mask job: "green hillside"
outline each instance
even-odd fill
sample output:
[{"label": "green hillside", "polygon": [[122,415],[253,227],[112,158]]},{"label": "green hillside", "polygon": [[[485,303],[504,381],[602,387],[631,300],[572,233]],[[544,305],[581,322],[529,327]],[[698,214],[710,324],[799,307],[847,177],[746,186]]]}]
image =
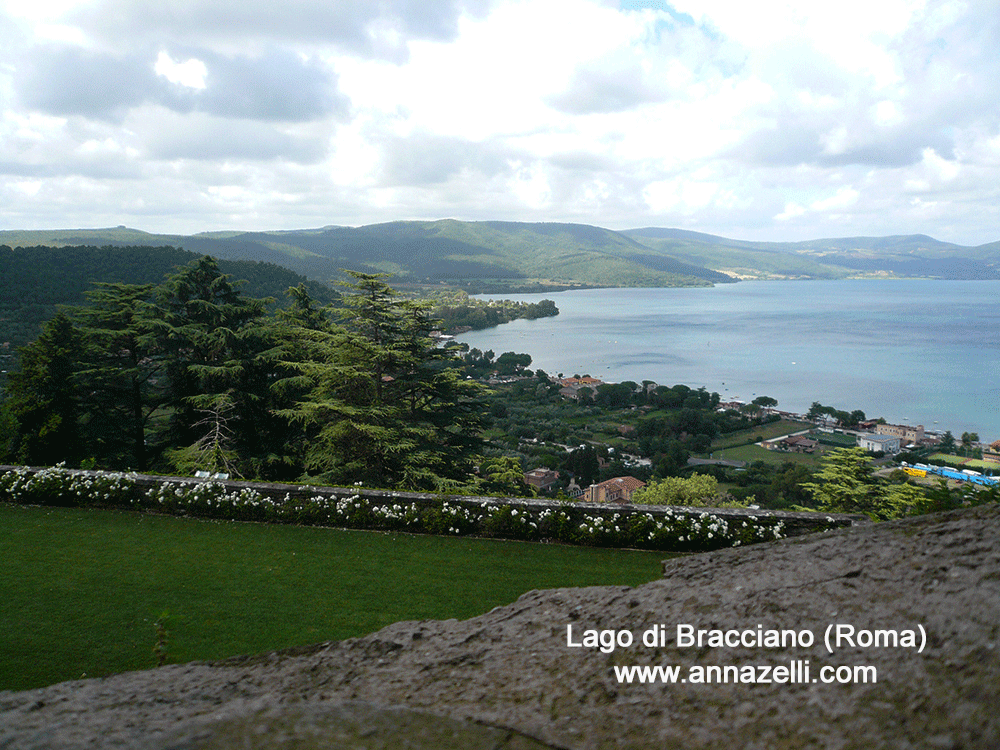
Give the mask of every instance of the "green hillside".
[{"label": "green hillside", "polygon": [[224,259],[273,263],[323,283],[343,279],[342,269],[392,273],[394,285],[456,286],[471,292],[539,291],[591,286],[687,286],[729,282],[735,279],[827,279],[873,276],[1000,279],[1000,242],[968,248],[922,235],[832,238],[787,243],[747,241],[679,229],[650,228],[616,231],[583,224],[443,221],[401,221],[357,227],[333,226],[309,229],[256,232],[216,231],[187,236],[152,234],[129,228],[0,232],[0,243],[13,247],[89,245],[133,246],[167,245]]},{"label": "green hillside", "polygon": [[864,276],[925,277],[952,279],[1000,279],[1000,242],[975,247],[967,247],[940,241],[925,235],[906,235],[875,237],[830,238],[786,243],[745,241],[676,229],[646,228],[627,231],[623,234],[688,263],[700,265],[741,278],[794,278],[829,279]]},{"label": "green hillside", "polygon": [[824,263],[802,254],[763,247],[766,243],[756,243],[735,241],[692,232],[665,233],[661,230],[630,230],[626,234],[664,253],[669,253],[687,263],[701,265],[740,278],[764,279],[777,278],[800,278],[829,279],[844,278],[851,274],[847,269]]},{"label": "green hillside", "polygon": [[433,222],[397,222],[359,227],[327,227],[318,229],[243,233],[215,232],[186,236],[148,234],[120,227],[106,230],[0,231],[0,244],[19,246],[90,244],[98,243],[110,245],[167,244],[221,258],[263,261],[279,264],[314,279],[326,282],[342,278],[341,269],[389,272],[398,283],[449,283],[475,290],[491,287],[521,289],[584,286],[690,286],[733,281],[730,277],[697,265],[692,265],[614,231],[591,226],[571,224],[533,224],[444,220]]},{"label": "green hillside", "polygon": [[[566,224],[530,224],[444,220],[433,222],[396,222],[360,227],[333,227],[311,230],[242,234],[224,239],[231,246],[242,241],[249,247],[266,247],[268,251],[285,255],[281,262],[299,272],[323,280],[337,279],[341,268],[389,272],[401,281],[421,283],[452,283],[469,288],[480,288],[486,283],[517,289],[539,285],[547,287],[590,286],[689,286],[732,281],[728,277],[700,266],[687,264],[615,232],[591,226]],[[225,257],[229,248],[218,253]]]}]

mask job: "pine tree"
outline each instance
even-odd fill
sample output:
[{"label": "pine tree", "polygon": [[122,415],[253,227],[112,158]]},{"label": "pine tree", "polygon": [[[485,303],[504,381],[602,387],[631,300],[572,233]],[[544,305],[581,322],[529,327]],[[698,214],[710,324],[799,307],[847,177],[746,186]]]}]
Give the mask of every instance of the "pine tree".
[{"label": "pine tree", "polygon": [[204,434],[190,446],[168,450],[167,456],[171,464],[182,473],[191,474],[202,471],[212,474],[222,473],[228,477],[241,476],[237,466],[237,454],[231,447],[233,443],[233,433],[229,426],[229,417],[232,411],[232,403],[227,395],[220,395],[212,407],[201,411],[205,417],[193,426],[202,429]]},{"label": "pine tree", "polygon": [[149,339],[156,347],[158,357],[163,357],[168,387],[168,403],[172,412],[166,443],[173,447],[191,446],[203,437],[199,423],[204,417],[203,411],[214,409],[223,395],[232,406],[232,418],[229,422],[234,435],[234,449],[244,462],[262,451],[261,433],[266,433],[272,419],[267,398],[274,361],[273,331],[265,317],[267,300],[245,298],[219,270],[215,259],[206,256],[182,268],[157,289],[154,302],[144,310],[149,326]]},{"label": "pine tree", "polygon": [[331,324],[322,331],[301,326],[292,337],[307,342],[312,355],[283,365],[310,379],[313,385],[307,397],[280,413],[310,434],[305,460],[307,468],[336,483],[361,482],[380,486],[431,489],[468,479],[473,455],[480,444],[478,434],[483,420],[479,385],[463,380],[448,362],[451,355],[437,348],[429,333],[435,326],[425,307],[399,299],[380,274],[352,273],[339,325]]},{"label": "pine tree", "polygon": [[269,409],[278,419],[274,422],[269,449],[262,459],[259,473],[277,479],[292,479],[304,473],[307,448],[318,431],[317,424],[323,420],[322,416],[308,414],[306,405],[310,400],[311,394],[326,368],[325,360],[328,356],[329,339],[336,329],[331,320],[331,312],[328,307],[318,308],[305,286],[301,284],[287,291],[291,301],[289,307],[278,311],[275,317],[272,336],[275,341],[273,379],[269,386]]},{"label": "pine tree", "polygon": [[144,313],[154,289],[153,285],[110,284],[102,283],[86,294],[91,306],[77,309],[74,314],[84,338],[86,354],[79,376],[84,394],[82,408],[86,411],[85,428],[89,452],[102,465],[140,470],[148,468],[147,428],[154,414],[166,398],[161,380],[166,362],[159,356],[150,336],[150,325]]},{"label": "pine tree", "polygon": [[9,393],[6,407],[18,429],[9,450],[17,462],[33,465],[53,465],[63,462],[76,465],[82,457],[83,449],[79,421],[79,405],[76,378],[82,353],[81,337],[67,314],[60,312],[46,324],[37,340],[20,349],[20,370],[11,374],[8,387]]},{"label": "pine tree", "polygon": [[915,499],[921,492],[905,485],[892,489],[876,478],[867,451],[861,448],[844,448],[833,451],[824,458],[821,470],[813,476],[820,481],[803,483],[801,488],[810,493],[822,511],[842,513],[864,513],[877,521],[902,515],[915,503]]}]

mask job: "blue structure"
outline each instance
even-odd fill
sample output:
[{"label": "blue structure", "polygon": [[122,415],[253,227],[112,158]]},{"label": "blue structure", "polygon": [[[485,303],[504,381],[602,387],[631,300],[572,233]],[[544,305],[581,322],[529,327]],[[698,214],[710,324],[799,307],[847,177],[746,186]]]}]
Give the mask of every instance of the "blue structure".
[{"label": "blue structure", "polygon": [[992,476],[988,476],[977,473],[970,473],[947,467],[935,466],[919,463],[914,465],[914,468],[926,471],[929,474],[935,474],[950,479],[970,482],[981,486],[992,487],[1000,484],[1000,479]]}]

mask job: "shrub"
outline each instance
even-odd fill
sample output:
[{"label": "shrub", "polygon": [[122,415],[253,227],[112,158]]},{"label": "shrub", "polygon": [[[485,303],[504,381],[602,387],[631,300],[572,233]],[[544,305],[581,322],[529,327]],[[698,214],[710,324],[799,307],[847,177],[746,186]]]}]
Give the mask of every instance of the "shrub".
[{"label": "shrub", "polygon": [[463,502],[451,497],[431,501],[362,497],[357,494],[343,496],[307,486],[300,492],[273,499],[250,487],[236,489],[217,481],[166,479],[144,492],[140,491],[134,474],[71,471],[59,466],[35,472],[27,469],[11,470],[0,476],[0,500],[13,503],[73,506],[114,507],[229,520],[287,523],[453,535],[476,535],[533,541],[549,540],[590,546],[625,547],[671,551],[699,551],[779,539],[784,535],[783,523],[772,518],[748,516],[743,520],[728,520],[707,510],[701,512],[668,508],[662,515],[618,506],[590,510],[568,504],[558,507],[507,502]]}]

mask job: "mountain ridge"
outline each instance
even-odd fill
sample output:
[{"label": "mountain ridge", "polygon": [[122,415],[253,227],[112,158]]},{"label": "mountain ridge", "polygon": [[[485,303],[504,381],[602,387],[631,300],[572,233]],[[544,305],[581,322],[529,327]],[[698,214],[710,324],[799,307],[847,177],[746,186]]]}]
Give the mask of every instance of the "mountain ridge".
[{"label": "mountain ridge", "polygon": [[442,219],[434,221],[392,221],[355,227],[331,225],[315,228],[255,231],[217,230],[188,235],[150,233],[122,226],[100,229],[0,230],[0,244],[15,246],[102,244],[119,247],[138,244],[169,245],[222,258],[274,263],[326,284],[341,279],[343,269],[391,273],[396,283],[457,285],[471,291],[516,291],[603,286],[684,286],[726,283],[739,279],[831,279],[853,277],[924,277],[958,279],[1000,279],[1000,241],[967,247],[921,234],[824,238],[792,242],[742,240],[677,228],[649,227],[616,231],[589,224],[557,222],[466,221]]}]

